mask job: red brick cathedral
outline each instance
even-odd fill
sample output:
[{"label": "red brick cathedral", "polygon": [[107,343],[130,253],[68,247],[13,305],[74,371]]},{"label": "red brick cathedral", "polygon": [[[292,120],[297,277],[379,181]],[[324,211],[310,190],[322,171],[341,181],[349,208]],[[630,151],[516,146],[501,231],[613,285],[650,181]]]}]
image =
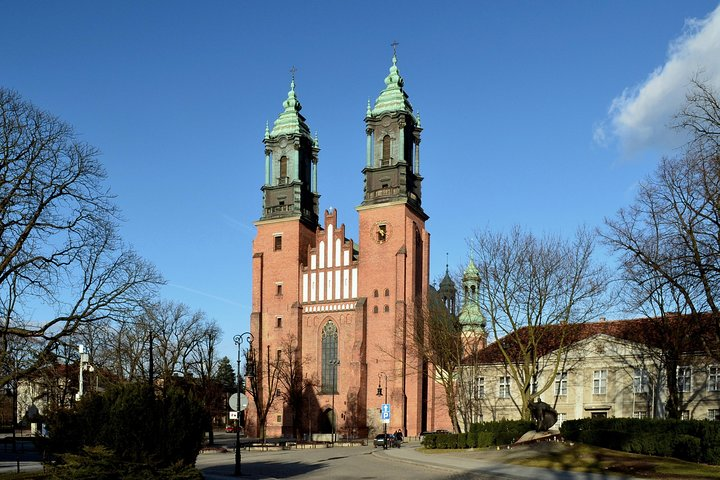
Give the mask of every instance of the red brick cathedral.
[{"label": "red brick cathedral", "polygon": [[[388,433],[400,429],[406,436],[450,425],[441,390],[433,381],[432,367],[420,359],[415,344],[418,313],[428,305],[430,236],[425,227],[428,216],[422,208],[420,157],[421,122],[415,117],[394,58],[384,88],[365,118],[367,142],[365,166],[357,165],[364,176],[363,202],[356,208],[359,216],[359,244],[345,237],[345,226],[338,223],[338,213],[332,209],[324,212],[324,226],[320,225],[317,174],[319,148],[303,117],[293,81],[281,114],[265,134],[265,172],[262,216],[255,224],[258,232],[253,244],[253,275],[251,329],[262,398],[267,399],[271,369],[280,362],[288,368],[286,354],[288,344],[296,347],[294,367],[303,383],[302,401],[289,401],[281,381],[275,391],[281,393],[267,415],[266,434],[271,436],[304,434],[362,437],[382,431],[380,408],[384,402],[391,405]],[[257,432],[257,414],[252,402],[247,411],[248,433]]]}]

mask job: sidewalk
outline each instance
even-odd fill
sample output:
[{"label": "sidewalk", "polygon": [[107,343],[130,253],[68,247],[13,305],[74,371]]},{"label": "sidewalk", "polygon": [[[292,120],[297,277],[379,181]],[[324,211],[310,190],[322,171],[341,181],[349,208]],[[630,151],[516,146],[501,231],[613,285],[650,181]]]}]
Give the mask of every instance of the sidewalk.
[{"label": "sidewalk", "polygon": [[562,471],[503,463],[460,452],[444,453],[424,453],[419,450],[419,443],[414,442],[399,448],[373,451],[374,455],[383,456],[398,462],[403,462],[435,468],[449,472],[472,473],[494,479],[564,480],[634,480],[633,477],[619,475]]}]

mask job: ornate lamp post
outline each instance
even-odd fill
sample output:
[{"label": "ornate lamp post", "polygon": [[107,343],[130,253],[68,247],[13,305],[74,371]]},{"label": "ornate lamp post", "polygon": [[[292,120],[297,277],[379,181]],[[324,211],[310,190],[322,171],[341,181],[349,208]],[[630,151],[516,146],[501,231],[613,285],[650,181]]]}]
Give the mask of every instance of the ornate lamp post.
[{"label": "ornate lamp post", "polygon": [[[237,415],[236,435],[235,458],[235,465],[234,476],[241,476],[241,459],[240,436],[240,407],[241,395],[244,390],[244,384],[241,372],[241,345],[244,339],[247,339],[248,345],[248,351],[250,352],[252,348],[253,336],[250,332],[245,332],[239,335],[234,335],[233,340],[238,347],[237,366],[237,400],[238,404]],[[249,371],[251,368],[249,360],[246,366]]]},{"label": "ornate lamp post", "polygon": [[[383,397],[383,389],[381,383],[381,377],[384,376],[385,380],[385,388],[384,399],[385,397],[384,403],[387,404],[387,376],[383,371],[378,374],[379,383],[377,391],[377,397]],[[384,436],[383,441],[383,449],[387,450],[387,422],[383,422],[383,432]]]},{"label": "ornate lamp post", "polygon": [[332,394],[332,434],[331,443],[334,447],[336,432],[336,414],[334,406],[335,395],[337,391],[337,368],[340,364],[340,361],[337,359],[333,359],[328,362],[333,368]]}]

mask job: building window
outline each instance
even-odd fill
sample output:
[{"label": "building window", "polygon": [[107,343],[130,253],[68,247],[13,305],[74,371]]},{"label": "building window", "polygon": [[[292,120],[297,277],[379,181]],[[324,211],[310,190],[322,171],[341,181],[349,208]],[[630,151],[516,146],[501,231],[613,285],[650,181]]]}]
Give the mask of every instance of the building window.
[{"label": "building window", "polygon": [[338,333],[337,328],[332,321],[328,321],[322,331],[322,392],[326,394],[333,393],[337,393],[337,371],[338,364],[337,360],[338,352]]},{"label": "building window", "polygon": [[720,366],[714,365],[708,366],[708,378],[707,387],[708,391],[720,391]]},{"label": "building window", "polygon": [[498,398],[510,398],[510,376],[503,376],[499,378],[499,387]]},{"label": "building window", "polygon": [[373,297],[375,297],[375,298],[379,297],[379,293],[377,289],[375,289],[373,293]]},{"label": "building window", "polygon": [[643,419],[647,418],[647,411],[643,410],[641,411],[635,411],[633,414],[633,418],[638,419]]},{"label": "building window", "polygon": [[275,235],[274,238],[274,242],[273,249],[274,251],[278,251],[282,250],[282,235]]},{"label": "building window", "polygon": [[475,392],[475,397],[476,399],[480,399],[484,398],[485,394],[485,381],[484,377],[478,377],[477,380]]},{"label": "building window", "polygon": [[282,357],[282,349],[278,349],[276,352],[276,361],[279,363]]},{"label": "building window", "polygon": [[390,292],[389,289],[386,288],[384,292],[384,294],[387,298],[388,297],[390,296]]},{"label": "building window", "polygon": [[591,418],[596,419],[602,419],[607,418],[607,412],[591,412]]},{"label": "building window", "polygon": [[385,313],[389,312],[389,305],[384,305],[384,311]]},{"label": "building window", "polygon": [[691,419],[690,412],[689,410],[683,410],[681,413],[681,420],[689,420]]},{"label": "building window", "polygon": [[382,142],[382,165],[388,165],[391,155],[391,137],[388,135],[384,135]]},{"label": "building window", "polygon": [[563,413],[559,412],[557,414],[557,420],[555,424],[553,425],[557,428],[559,428],[562,424],[564,422],[567,420],[567,413]]},{"label": "building window", "polygon": [[279,284],[276,284],[276,295],[278,296],[282,296],[283,294],[283,286],[280,282]]},{"label": "building window", "polygon": [[689,366],[677,366],[677,382],[678,392],[687,393],[691,391],[692,385],[692,368]]},{"label": "building window", "polygon": [[607,370],[595,370],[593,373],[593,394],[599,395],[603,395],[607,393]]},{"label": "building window", "polygon": [[281,423],[282,421],[282,415],[277,415],[277,423]]},{"label": "building window", "polygon": [[276,317],[276,328],[282,328],[282,317]]},{"label": "building window", "polygon": [[288,160],[286,156],[282,156],[279,161],[279,177],[278,182],[282,185],[287,183],[288,178],[287,168]]},{"label": "building window", "polygon": [[568,393],[568,373],[566,372],[556,373],[555,386],[555,396],[561,396],[559,395],[566,396]]},{"label": "building window", "polygon": [[714,421],[719,421],[720,419],[720,409],[709,409],[708,411],[707,420]]},{"label": "building window", "polygon": [[645,369],[641,368],[635,368],[634,370],[633,383],[634,393],[647,393],[649,389],[649,382],[648,373]]},{"label": "building window", "polygon": [[377,314],[379,311],[378,306],[374,306],[373,309],[373,313]]},{"label": "building window", "polygon": [[379,243],[385,242],[387,238],[387,225],[383,224],[379,224],[376,229],[377,241]]}]

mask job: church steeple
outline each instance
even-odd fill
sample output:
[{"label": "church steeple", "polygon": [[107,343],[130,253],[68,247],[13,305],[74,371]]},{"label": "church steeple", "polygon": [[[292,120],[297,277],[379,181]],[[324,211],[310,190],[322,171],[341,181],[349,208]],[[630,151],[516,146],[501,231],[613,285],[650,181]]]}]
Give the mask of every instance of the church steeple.
[{"label": "church steeple", "polygon": [[457,291],[454,283],[449,274],[449,266],[446,260],[446,270],[445,275],[441,281],[439,287],[439,293],[446,308],[454,315],[456,314],[456,295]]},{"label": "church steeple", "polygon": [[421,129],[417,120],[413,113],[413,108],[404,89],[404,81],[397,68],[397,57],[394,52],[389,73],[385,79],[385,87],[376,100],[372,110],[369,104],[365,120],[366,124],[367,144],[366,166],[363,171],[365,178],[365,188],[363,205],[404,202],[426,218],[421,206],[421,184],[419,148]]},{"label": "church steeple", "polygon": [[317,167],[319,147],[313,138],[301,112],[302,107],[296,95],[295,88],[294,68],[287,99],[283,103],[283,110],[275,121],[271,131],[266,127],[263,142],[265,146],[265,183],[262,188],[264,194],[262,220],[285,218],[298,218],[312,228],[318,225],[318,213],[319,195],[317,191]]},{"label": "church steeple", "polygon": [[484,348],[487,337],[486,329],[486,321],[480,308],[479,297],[479,291],[481,279],[474,261],[471,259],[464,272],[462,282],[464,294],[462,307],[458,318],[459,320],[467,348]]}]

